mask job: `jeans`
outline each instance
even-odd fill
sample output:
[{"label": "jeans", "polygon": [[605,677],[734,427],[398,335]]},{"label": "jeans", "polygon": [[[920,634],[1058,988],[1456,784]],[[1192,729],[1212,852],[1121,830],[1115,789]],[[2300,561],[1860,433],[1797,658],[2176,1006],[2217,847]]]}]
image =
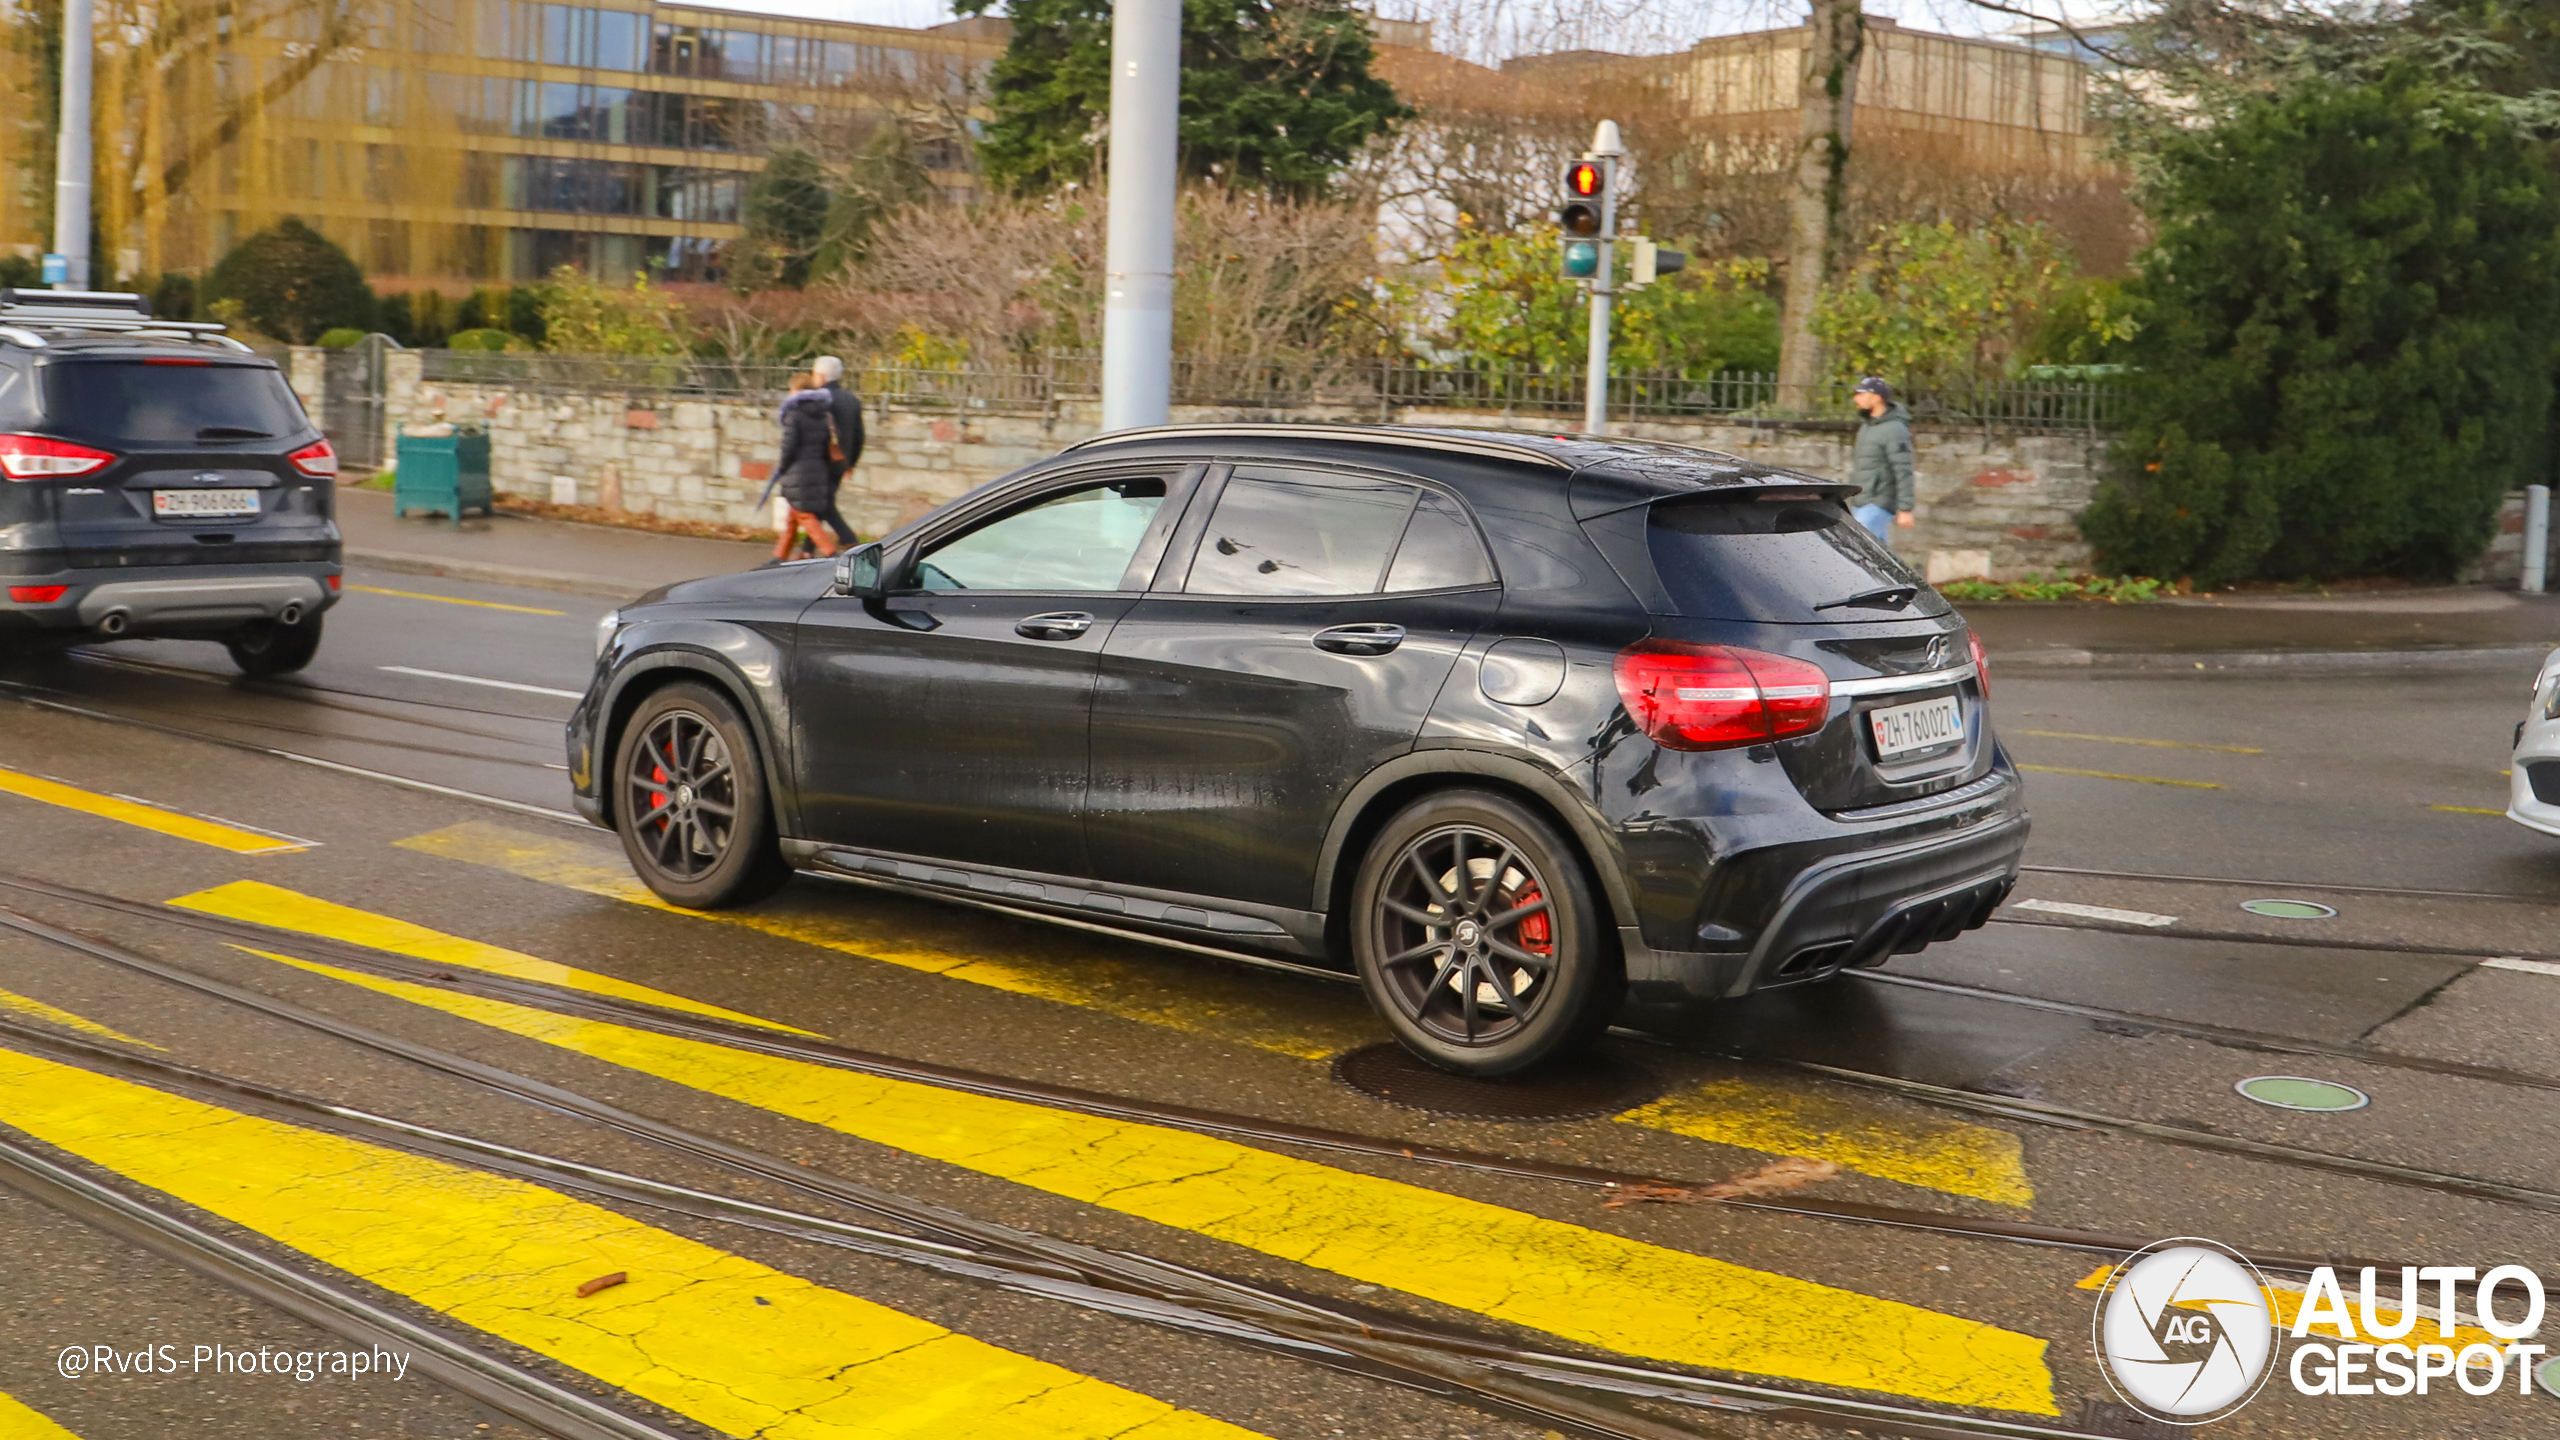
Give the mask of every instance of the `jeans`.
[{"label": "jeans", "polygon": [[1853,508],[1854,518],[1875,536],[1877,540],[1890,546],[1890,533],[1895,517],[1893,512],[1875,504],[1859,504]]}]

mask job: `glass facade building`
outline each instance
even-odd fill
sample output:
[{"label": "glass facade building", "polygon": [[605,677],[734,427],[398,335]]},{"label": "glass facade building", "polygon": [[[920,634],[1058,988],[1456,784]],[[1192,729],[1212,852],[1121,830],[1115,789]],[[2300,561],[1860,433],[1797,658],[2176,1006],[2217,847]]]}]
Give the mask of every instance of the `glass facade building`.
[{"label": "glass facade building", "polygon": [[[839,154],[889,117],[930,118],[947,134],[967,123],[976,83],[1004,45],[1002,22],[966,21],[918,31],[646,4],[554,4],[517,0],[295,0],[255,11],[221,0],[186,0],[152,10],[149,26],[99,25],[97,219],[115,269],[126,274],[203,270],[239,239],[289,214],[331,235],[378,281],[443,284],[535,278],[564,263],[617,275],[661,264],[677,275],[701,275],[738,231],[746,188],[773,147],[797,142]],[[51,129],[22,120],[0,138],[8,183],[0,192],[0,241],[26,251],[49,236]],[[44,92],[22,49],[10,55],[0,105]],[[968,186],[956,145],[927,146],[926,161],[947,189]]]}]

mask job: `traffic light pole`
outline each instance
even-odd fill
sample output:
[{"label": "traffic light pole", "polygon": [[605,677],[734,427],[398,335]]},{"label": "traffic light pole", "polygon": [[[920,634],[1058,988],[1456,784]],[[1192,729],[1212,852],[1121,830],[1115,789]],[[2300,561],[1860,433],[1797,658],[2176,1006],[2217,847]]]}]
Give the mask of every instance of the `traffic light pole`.
[{"label": "traffic light pole", "polygon": [[1119,0],[1113,7],[1112,80],[1109,142],[1106,277],[1103,347],[1102,428],[1107,431],[1167,423],[1169,419],[1181,0]]},{"label": "traffic light pole", "polygon": [[1585,434],[1607,434],[1607,404],[1610,367],[1612,300],[1614,295],[1613,238],[1617,227],[1615,214],[1616,164],[1624,152],[1616,122],[1603,119],[1596,128],[1592,147],[1584,158],[1609,162],[1602,173],[1608,178],[1601,199],[1601,222],[1597,242],[1597,264],[1589,285],[1589,332],[1584,427]]}]

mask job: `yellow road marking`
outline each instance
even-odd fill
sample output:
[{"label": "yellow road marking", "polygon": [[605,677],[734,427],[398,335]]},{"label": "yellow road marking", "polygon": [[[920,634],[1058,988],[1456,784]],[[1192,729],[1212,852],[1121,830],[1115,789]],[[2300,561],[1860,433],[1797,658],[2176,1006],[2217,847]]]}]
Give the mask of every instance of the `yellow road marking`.
[{"label": "yellow road marking", "polygon": [[563,838],[530,834],[483,822],[469,822],[397,842],[403,847],[595,896],[757,932],[1016,994],[1079,1006],[1160,1027],[1232,1040],[1304,1059],[1321,1059],[1379,1038],[1378,1025],[1362,1011],[1328,1017],[1330,997],[1272,993],[1271,982],[1235,974],[1209,961],[1164,976],[1146,966],[1099,954],[995,958],[916,943],[912,936],[862,924],[860,902],[850,890],[832,898],[825,910],[799,914],[777,912],[789,897],[753,911],[694,912],[668,905],[638,881],[621,855]]},{"label": "yellow road marking", "polygon": [[4,1392],[0,1392],[0,1440],[80,1440],[77,1436],[42,1414]]},{"label": "yellow road marking", "polygon": [[[152,1050],[164,1050],[161,1046],[129,1036],[95,1021],[36,999],[6,991],[0,991],[0,1009],[97,1038],[108,1039]],[[0,1430],[0,1436],[5,1436],[5,1430]]]},{"label": "yellow road marking", "polygon": [[2437,804],[2427,806],[2432,811],[2447,813],[2467,814],[2503,817],[2506,812],[2500,809],[2472,807]]},{"label": "yellow road marking", "polygon": [[1305,1161],[1210,1136],[958,1092],[560,1015],[276,956],[287,964],[867,1141],[1588,1344],[1662,1360],[1969,1405],[2057,1415],[2043,1340],[1928,1310],[1658,1246],[1445,1193]]},{"label": "yellow road marking", "polygon": [[2240,746],[2075,732],[2062,732],[2043,730],[2025,730],[2017,733],[2032,736],[2166,748],[2176,748],[2253,755],[2264,754],[2261,748]]},{"label": "yellow road marking", "polygon": [[2022,770],[2159,785],[2216,790],[2226,788],[2218,782],[2207,782],[2111,772],[2096,770],[2020,763],[2017,767]]},{"label": "yellow road marking", "polygon": [[[1253,1433],[936,1325],[526,1182],[243,1114],[38,1058],[0,1051],[0,1119],[41,1140],[732,1436],[800,1440],[876,1437],[1004,1436],[1032,1440],[1244,1440]],[[629,1280],[581,1299],[581,1282],[619,1271]]]},{"label": "yellow road marking", "polygon": [[392,597],[429,601],[496,610],[547,616],[563,616],[565,611],[512,604],[454,597],[352,584],[346,584],[343,588],[347,591]]},{"label": "yellow road marking", "polygon": [[[2270,1286],[2261,1288],[2279,1328],[2290,1331],[2307,1296],[2301,1289]],[[2496,1348],[2510,1343],[2479,1328],[2457,1325],[2450,1343],[2458,1347],[2471,1343],[2484,1343]],[[2076,1284],[2076,1289],[2106,1291],[2116,1266],[2103,1264]],[[2416,1343],[2442,1339],[2437,1323],[2422,1312],[2407,1339]],[[2340,1279],[2351,1319],[2359,1313],[2356,1287],[2360,1272],[2342,1270]],[[2334,1321],[2316,1319],[2306,1335],[2352,1340],[2365,1337],[2359,1328],[2355,1335],[2340,1335]],[[2396,1323],[2402,1313],[2399,1308],[2376,1303],[2376,1318],[2386,1324]],[[2383,1271],[2378,1277],[2378,1289],[2385,1294],[2397,1289],[2397,1271]],[[2211,1311],[2207,1301],[2176,1302],[2183,1307]]]},{"label": "yellow road marking", "polygon": [[[1376,1038],[1374,1023],[1354,1018],[1338,1024],[1289,1012],[1219,970],[1190,971],[1170,985],[1102,956],[1002,961],[939,949],[924,949],[830,913],[780,917],[767,911],[690,912],[666,904],[635,879],[619,855],[573,841],[474,821],[397,842],[402,847],[609,899],[720,923],[1016,993],[1091,1008],[1161,1027],[1234,1039],[1298,1058],[1320,1060]],[[1838,1149],[1807,1150],[1818,1122],[1809,1118],[1791,1127],[1765,1115],[1750,1140],[1730,1125],[1710,1135],[1715,1119],[1666,1103],[1619,1117],[1637,1123],[1767,1152],[1820,1158],[1885,1178],[2023,1206],[2032,1200],[2011,1136],[2006,1162],[1999,1158],[2000,1132],[1955,1126],[1943,1136],[1894,1138],[1880,1132],[1843,1135]],[[834,903],[853,911],[859,903],[850,894]]]},{"label": "yellow road marking", "polygon": [[168,903],[210,914],[322,936],[427,961],[558,986],[757,1027],[803,1035],[812,1032],[488,944],[458,937],[383,915],[347,907],[260,882],[242,881],[180,897]]},{"label": "yellow road marking", "polygon": [[1877,1177],[2019,1207],[2031,1206],[2034,1196],[2024,1167],[2020,1139],[2009,1132],[1955,1121],[1913,1120],[1874,1111],[1839,1100],[1790,1092],[1733,1078],[1711,1083],[1616,1117],[1619,1121],[1646,1125],[1714,1142],[1770,1153],[1825,1160]]},{"label": "yellow road marking", "polygon": [[98,794],[57,781],[0,768],[0,791],[244,855],[278,854],[308,849],[310,842],[256,832],[116,796]]}]

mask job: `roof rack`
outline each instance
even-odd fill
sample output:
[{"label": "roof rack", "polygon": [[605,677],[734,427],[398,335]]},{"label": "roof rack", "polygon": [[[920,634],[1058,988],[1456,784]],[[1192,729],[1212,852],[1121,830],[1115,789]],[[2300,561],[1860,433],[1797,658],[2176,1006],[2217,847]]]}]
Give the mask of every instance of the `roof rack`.
[{"label": "roof rack", "polygon": [[19,343],[41,346],[47,342],[36,331],[72,331],[165,336],[178,339],[207,339],[244,352],[248,347],[222,334],[226,327],[218,323],[152,319],[149,301],[139,294],[127,293],[0,287],[0,333]]},{"label": "roof rack", "polygon": [[1330,423],[1265,423],[1211,423],[1132,428],[1098,434],[1064,447],[1069,452],[1103,444],[1145,439],[1170,439],[1217,436],[1261,438],[1309,438],[1350,440],[1424,448],[1464,451],[1490,457],[1522,461],[1570,470],[1571,464],[1550,451],[1504,439],[1499,431],[1470,431],[1461,427],[1401,427]]}]

